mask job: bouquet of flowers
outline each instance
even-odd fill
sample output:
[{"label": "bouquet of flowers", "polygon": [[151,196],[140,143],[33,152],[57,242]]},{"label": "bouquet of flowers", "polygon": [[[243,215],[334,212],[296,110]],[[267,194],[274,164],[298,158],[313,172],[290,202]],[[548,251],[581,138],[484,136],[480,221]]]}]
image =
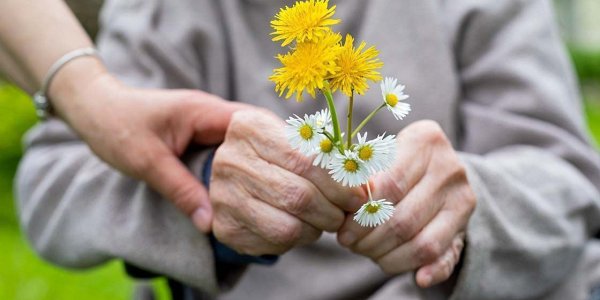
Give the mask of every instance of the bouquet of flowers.
[{"label": "bouquet of flowers", "polygon": [[[391,165],[395,155],[395,136],[382,134],[371,140],[367,140],[367,133],[360,133],[364,126],[384,108],[388,109],[398,121],[402,119],[411,111],[410,105],[404,102],[409,96],[403,93],[405,87],[392,77],[383,79],[378,70],[384,65],[378,57],[379,53],[375,46],[368,47],[363,40],[356,48],[353,36],[348,33],[342,43],[342,34],[333,31],[331,27],[341,22],[334,17],[336,5],[329,7],[329,0],[308,0],[296,2],[292,7],[282,8],[271,22],[273,41],[289,48],[287,54],[280,54],[276,57],[282,65],[273,72],[269,79],[275,83],[275,91],[287,99],[296,94],[296,101],[302,101],[304,92],[315,98],[318,91],[323,94],[328,107],[311,115],[301,117],[294,115],[287,120],[286,132],[291,145],[307,156],[315,156],[313,165],[329,170],[332,178],[343,185],[352,187],[366,185],[369,199],[355,214],[354,219],[362,226],[374,227],[384,223],[393,215],[394,205],[384,199],[373,200],[368,179],[374,174],[385,170]],[[354,129],[352,123],[355,95],[363,95],[369,88],[369,82],[380,82],[382,98],[378,106]],[[346,133],[341,131],[333,95],[338,90],[347,97],[348,104]]]}]

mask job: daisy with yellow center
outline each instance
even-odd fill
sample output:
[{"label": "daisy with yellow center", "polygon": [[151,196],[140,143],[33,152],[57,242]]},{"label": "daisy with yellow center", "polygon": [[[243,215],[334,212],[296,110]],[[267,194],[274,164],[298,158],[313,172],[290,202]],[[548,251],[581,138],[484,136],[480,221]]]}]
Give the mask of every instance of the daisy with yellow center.
[{"label": "daisy with yellow center", "polygon": [[388,109],[394,116],[397,120],[401,120],[408,115],[411,110],[410,104],[401,101],[405,100],[410,97],[404,93],[405,86],[397,83],[398,81],[396,78],[386,77],[381,84],[382,95],[383,97],[384,103]]},{"label": "daisy with yellow center", "polygon": [[330,138],[325,136],[321,136],[321,141],[317,150],[317,155],[314,160],[313,163],[314,166],[319,166],[322,168],[326,168],[330,163],[335,153],[335,148],[333,143]]},{"label": "daisy with yellow center", "polygon": [[395,155],[395,135],[381,135],[374,139],[367,141],[367,132],[362,136],[359,132],[358,137],[358,143],[356,146],[358,156],[364,163],[367,168],[373,173],[387,170],[393,163]]},{"label": "daisy with yellow center", "polygon": [[394,207],[392,203],[383,199],[378,200],[370,200],[359,209],[355,214],[353,219],[363,227],[375,227],[381,224],[390,219],[394,211]]},{"label": "daisy with yellow center", "polygon": [[330,27],[341,22],[339,19],[331,19],[335,13],[336,6],[328,7],[328,0],[310,0],[297,2],[291,7],[282,8],[271,23],[272,28],[276,31],[270,34],[274,35],[272,41],[283,41],[281,46],[285,46],[295,41],[299,43],[304,42],[315,42],[320,39],[326,34],[331,31]]},{"label": "daisy with yellow center", "polygon": [[370,175],[368,170],[365,166],[363,161],[358,158],[358,154],[356,152],[349,150],[345,150],[343,154],[337,153],[334,156],[329,167],[331,169],[329,173],[335,181],[339,182],[344,186],[348,186],[352,187],[359,186],[366,183],[368,180]]},{"label": "daisy with yellow center", "polygon": [[315,117],[316,123],[318,127],[327,131],[329,132],[333,131],[331,127],[332,123],[331,115],[328,109],[324,109],[322,110],[317,112]]},{"label": "daisy with yellow center", "polygon": [[335,63],[335,59],[340,48],[339,43],[342,37],[338,34],[329,32],[319,42],[308,42],[298,43],[294,50],[284,55],[276,56],[283,66],[274,70],[274,74],[269,79],[276,84],[275,90],[281,96],[286,92],[285,98],[289,99],[295,92],[297,101],[301,101],[303,92],[306,91],[315,99],[316,90],[324,88],[324,81],[329,77],[338,72],[339,69]]},{"label": "daisy with yellow center", "polygon": [[353,219],[363,227],[375,227],[385,222],[391,218],[395,209],[393,203],[385,200],[387,199],[373,200],[370,185],[367,181],[367,185],[366,183],[368,193],[369,201],[361,206],[361,207],[355,214]]},{"label": "daisy with yellow center", "polygon": [[297,149],[307,155],[311,155],[319,145],[321,137],[319,133],[319,129],[316,124],[316,115],[305,115],[303,119],[296,115],[292,116],[285,122],[289,123],[286,127],[286,135],[293,149]]},{"label": "daisy with yellow center", "polygon": [[316,121],[317,127],[321,129],[320,134],[320,141],[318,146],[316,150],[317,154],[313,162],[313,166],[319,166],[322,168],[326,168],[329,164],[335,152],[335,147],[332,141],[332,124],[331,115],[328,109],[320,110],[316,115]]},{"label": "daisy with yellow center", "polygon": [[366,49],[366,42],[361,42],[358,48],[354,48],[354,38],[348,34],[336,61],[340,71],[334,74],[330,78],[331,86],[333,90],[341,90],[343,94],[349,97],[353,96],[353,91],[360,95],[364,95],[368,87],[367,81],[377,81],[381,80],[381,76],[378,70],[384,65],[378,58],[379,52],[372,46]]}]

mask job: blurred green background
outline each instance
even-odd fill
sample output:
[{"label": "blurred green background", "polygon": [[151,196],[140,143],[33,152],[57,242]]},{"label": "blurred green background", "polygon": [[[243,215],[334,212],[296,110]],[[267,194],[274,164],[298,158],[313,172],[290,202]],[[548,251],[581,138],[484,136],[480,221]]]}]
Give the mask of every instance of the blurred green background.
[{"label": "blurred green background", "polygon": [[[119,262],[114,262],[92,270],[80,271],[66,270],[55,267],[43,261],[34,254],[19,229],[12,192],[12,181],[22,150],[21,139],[26,130],[35,124],[36,118],[29,97],[15,87],[0,81],[0,299],[32,300],[47,299],[130,299],[133,292],[133,281],[127,278]],[[556,1],[559,14],[559,22],[570,50],[571,56],[580,80],[589,127],[596,140],[600,140],[600,22],[598,16],[600,12],[600,4],[595,0]],[[158,293],[158,299],[168,299],[165,280],[156,280],[152,283]]]}]

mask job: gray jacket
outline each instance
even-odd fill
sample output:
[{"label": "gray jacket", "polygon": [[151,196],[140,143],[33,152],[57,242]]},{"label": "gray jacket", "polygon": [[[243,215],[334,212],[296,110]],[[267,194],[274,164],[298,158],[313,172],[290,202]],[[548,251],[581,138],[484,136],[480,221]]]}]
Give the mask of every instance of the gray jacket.
[{"label": "gray jacket", "polygon": [[[225,299],[346,299],[350,298],[455,299],[586,299],[591,287],[600,284],[600,245],[590,238],[600,229],[600,160],[586,133],[576,83],[557,34],[550,1],[534,0],[339,0],[337,16],[344,21],[335,30],[348,32],[377,46],[385,63],[382,74],[397,77],[406,85],[413,111],[406,122],[396,122],[390,114],[382,114],[366,129],[371,132],[395,132],[414,120],[433,119],[440,123],[468,168],[468,176],[479,201],[468,227],[462,266],[450,282],[425,291],[417,289],[410,274],[387,277],[370,260],[353,254],[339,246],[332,235],[325,235],[315,244],[290,251],[273,267],[250,266],[230,291],[219,294]],[[20,165],[17,183],[21,222],[34,248],[47,260],[66,267],[86,268],[117,258],[149,270],[167,275],[214,294],[219,289],[210,244],[185,216],[141,182],[128,178],[105,165],[62,123],[53,119],[34,128],[27,137],[27,151]],[[324,106],[323,100],[299,102],[279,100],[268,77],[276,63],[274,55],[283,50],[270,41],[269,21],[279,7],[292,1],[252,0],[112,0],[104,6],[98,46],[109,69],[127,83],[138,87],[200,89],[230,99],[269,108],[284,118],[293,113],[311,113]],[[358,102],[357,115],[368,113],[379,97],[376,85]],[[198,175],[206,153],[200,152],[183,159]]]}]

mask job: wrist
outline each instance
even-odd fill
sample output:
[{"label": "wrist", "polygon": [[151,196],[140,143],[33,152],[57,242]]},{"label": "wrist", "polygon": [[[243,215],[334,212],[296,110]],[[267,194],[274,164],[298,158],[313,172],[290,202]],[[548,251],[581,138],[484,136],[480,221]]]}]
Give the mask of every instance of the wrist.
[{"label": "wrist", "polygon": [[91,88],[101,83],[106,84],[112,80],[106,80],[111,77],[102,63],[99,58],[92,56],[84,56],[71,61],[62,67],[56,74],[48,88],[47,95],[51,102],[55,114],[68,123],[74,122],[77,114],[84,110],[86,106],[94,104],[94,101],[90,101],[89,98],[93,93]]}]

